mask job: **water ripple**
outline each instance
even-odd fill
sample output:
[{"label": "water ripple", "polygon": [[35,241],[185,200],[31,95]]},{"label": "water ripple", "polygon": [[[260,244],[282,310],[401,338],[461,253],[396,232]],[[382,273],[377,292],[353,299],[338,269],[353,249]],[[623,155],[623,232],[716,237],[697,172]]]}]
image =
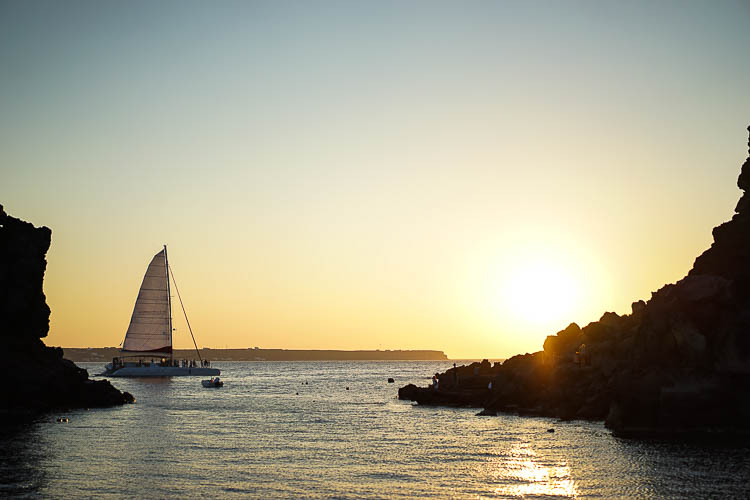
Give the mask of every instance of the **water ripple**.
[{"label": "water ripple", "polygon": [[387,384],[387,378],[396,376],[400,383],[426,383],[425,375],[444,370],[453,363],[413,362],[305,362],[277,363],[220,363],[226,386],[220,390],[203,389],[198,379],[144,380],[115,380],[115,385],[136,395],[139,403],[121,408],[70,412],[68,424],[57,424],[53,415],[24,426],[3,429],[0,451],[0,497],[103,498],[141,497],[276,498],[496,498],[744,497],[750,473],[750,447],[632,442],[614,438],[599,423],[569,422],[506,415],[495,418],[477,418],[475,409],[427,408],[396,400],[394,384]]}]

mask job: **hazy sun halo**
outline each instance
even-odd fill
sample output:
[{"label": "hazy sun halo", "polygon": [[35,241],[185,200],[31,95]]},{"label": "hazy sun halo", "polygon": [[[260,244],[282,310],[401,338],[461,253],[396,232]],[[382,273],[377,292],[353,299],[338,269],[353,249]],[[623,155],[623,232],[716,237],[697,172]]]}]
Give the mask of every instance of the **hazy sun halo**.
[{"label": "hazy sun halo", "polygon": [[564,327],[571,319],[571,312],[578,302],[580,293],[576,280],[571,272],[562,265],[542,260],[530,260],[513,268],[503,283],[501,296],[506,312],[511,314],[515,323],[534,329],[549,329],[550,331]]}]

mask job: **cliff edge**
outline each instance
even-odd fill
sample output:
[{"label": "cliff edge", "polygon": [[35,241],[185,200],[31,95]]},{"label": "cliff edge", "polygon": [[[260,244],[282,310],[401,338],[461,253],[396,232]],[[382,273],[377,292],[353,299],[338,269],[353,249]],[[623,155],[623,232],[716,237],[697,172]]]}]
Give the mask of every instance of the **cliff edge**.
[{"label": "cliff edge", "polygon": [[608,311],[598,321],[581,328],[574,323],[546,340],[541,352],[516,356],[493,366],[486,362],[451,369],[439,376],[438,389],[407,386],[399,390],[399,397],[427,404],[466,404],[485,408],[482,414],[511,411],[569,419],[602,419],[617,435],[633,437],[673,437],[710,433],[750,434],[750,194],[750,160],[749,156],[742,166],[737,185],[743,192],[732,219],[714,228],[712,246],[698,257],[687,276],[654,292],[650,300],[633,302],[631,314],[621,316]]},{"label": "cliff edge", "polygon": [[134,401],[132,395],[118,391],[107,381],[89,381],[87,371],[64,359],[62,349],[47,347],[41,339],[48,334],[50,312],[42,287],[46,264],[45,256],[51,241],[51,230],[46,227],[35,228],[32,224],[7,215],[0,204],[0,337],[2,357],[0,361],[0,402],[0,414],[30,414],[57,409],[112,406]]}]

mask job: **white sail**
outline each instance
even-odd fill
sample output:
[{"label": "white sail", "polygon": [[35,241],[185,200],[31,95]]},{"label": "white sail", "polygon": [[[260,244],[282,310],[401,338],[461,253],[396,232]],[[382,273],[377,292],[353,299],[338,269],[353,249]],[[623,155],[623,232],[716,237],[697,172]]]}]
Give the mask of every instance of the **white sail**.
[{"label": "white sail", "polygon": [[134,352],[171,352],[172,348],[169,287],[168,280],[166,258],[166,248],[155,255],[148,267],[137,297],[129,326],[123,344],[122,350]]}]

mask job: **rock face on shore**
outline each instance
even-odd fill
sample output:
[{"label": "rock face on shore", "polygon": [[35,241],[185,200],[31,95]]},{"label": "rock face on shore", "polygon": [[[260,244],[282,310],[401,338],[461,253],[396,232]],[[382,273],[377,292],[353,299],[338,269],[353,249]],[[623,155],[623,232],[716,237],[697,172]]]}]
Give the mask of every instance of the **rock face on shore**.
[{"label": "rock face on shore", "polygon": [[750,433],[750,194],[750,156],[742,166],[738,184],[743,193],[731,220],[713,229],[713,245],[698,257],[686,277],[653,293],[650,300],[633,302],[631,314],[621,316],[607,311],[598,321],[581,328],[574,324],[546,339],[542,351],[513,357],[501,364],[478,363],[440,374],[438,391],[408,386],[399,390],[399,397],[427,404],[463,404],[485,408],[483,414],[491,415],[498,411],[514,411],[570,419],[601,419],[618,435],[635,437],[656,436],[680,436],[711,431]]},{"label": "rock face on shore", "polygon": [[51,230],[46,227],[36,228],[31,224],[7,215],[0,204],[0,338],[2,358],[0,362],[0,414],[27,414],[57,409],[112,406],[134,401],[132,395],[118,391],[107,381],[89,381],[87,371],[64,359],[62,349],[45,346],[41,339],[48,334],[50,309],[47,305],[42,286],[46,264],[45,256],[51,242]]}]

